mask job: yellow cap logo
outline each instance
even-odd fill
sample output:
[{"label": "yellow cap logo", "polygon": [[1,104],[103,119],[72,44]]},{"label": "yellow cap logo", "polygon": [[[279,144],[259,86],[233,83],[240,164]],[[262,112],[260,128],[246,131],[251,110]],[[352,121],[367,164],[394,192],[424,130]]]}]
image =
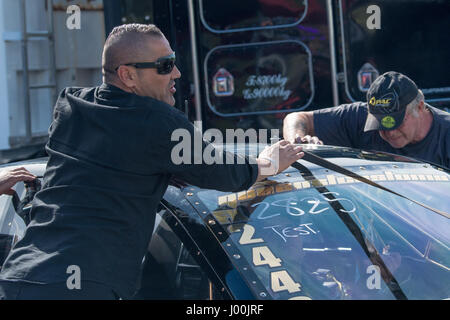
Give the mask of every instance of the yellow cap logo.
[{"label": "yellow cap logo", "polygon": [[380,106],[385,107],[389,106],[392,99],[377,99],[374,97],[373,97],[369,100],[369,104],[373,106]]},{"label": "yellow cap logo", "polygon": [[381,122],[382,126],[389,129],[393,127],[394,127],[396,122],[394,118],[390,116],[385,116],[387,117],[382,118]]}]

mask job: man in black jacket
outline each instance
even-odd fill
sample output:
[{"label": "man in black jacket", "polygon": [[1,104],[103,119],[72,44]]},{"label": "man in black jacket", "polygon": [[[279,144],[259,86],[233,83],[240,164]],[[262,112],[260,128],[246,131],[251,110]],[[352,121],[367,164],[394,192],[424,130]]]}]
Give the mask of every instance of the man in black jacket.
[{"label": "man in black jacket", "polygon": [[[161,31],[153,25],[132,24],[118,27],[111,32],[105,44],[103,56],[104,83],[98,88],[67,88],[60,95],[55,107],[54,120],[49,130],[50,138],[46,147],[49,157],[42,190],[36,195],[31,213],[32,220],[23,237],[14,247],[6,260],[0,275],[0,297],[8,299],[102,299],[131,298],[136,289],[141,263],[151,237],[157,206],[167,188],[170,178],[174,176],[197,186],[225,191],[247,190],[256,181],[264,178],[262,168],[275,167],[274,173],[279,172],[303,156],[301,149],[285,141],[281,141],[264,150],[254,164],[246,158],[243,165],[182,163],[177,165],[172,162],[171,151],[176,143],[170,138],[174,130],[185,129],[194,137],[194,127],[183,114],[174,107],[175,80],[181,76],[175,64],[174,53]],[[77,271],[82,281],[69,288],[67,279]],[[238,164],[238,156],[222,152],[223,158],[233,156]],[[276,155],[280,159],[274,166]],[[203,148],[208,144],[203,140]]]}]

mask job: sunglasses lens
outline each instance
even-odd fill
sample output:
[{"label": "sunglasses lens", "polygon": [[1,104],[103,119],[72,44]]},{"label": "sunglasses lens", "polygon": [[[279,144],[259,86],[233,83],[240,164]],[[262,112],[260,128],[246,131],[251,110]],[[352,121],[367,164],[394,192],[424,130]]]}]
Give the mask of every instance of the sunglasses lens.
[{"label": "sunglasses lens", "polygon": [[175,59],[173,58],[166,58],[168,59],[161,60],[161,61],[158,68],[158,73],[161,74],[167,74],[171,73],[175,65]]}]

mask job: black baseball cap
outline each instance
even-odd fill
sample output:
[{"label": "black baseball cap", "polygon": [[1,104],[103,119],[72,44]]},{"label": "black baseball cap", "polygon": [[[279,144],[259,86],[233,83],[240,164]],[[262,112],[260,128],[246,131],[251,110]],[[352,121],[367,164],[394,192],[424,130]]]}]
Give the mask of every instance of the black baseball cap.
[{"label": "black baseball cap", "polygon": [[376,79],[370,87],[367,94],[368,114],[364,129],[364,131],[379,130],[393,130],[399,127],[403,121],[405,114],[407,105],[417,97],[419,91],[415,83],[410,78],[400,73],[391,71],[383,74]]}]

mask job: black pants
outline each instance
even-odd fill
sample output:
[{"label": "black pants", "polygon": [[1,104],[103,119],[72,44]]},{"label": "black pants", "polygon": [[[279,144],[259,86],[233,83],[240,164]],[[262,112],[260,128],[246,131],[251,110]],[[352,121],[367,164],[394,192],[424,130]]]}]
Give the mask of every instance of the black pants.
[{"label": "black pants", "polygon": [[112,289],[105,285],[89,281],[81,281],[80,289],[68,289],[65,282],[61,283],[43,284],[33,284],[25,282],[17,282],[0,280],[0,300],[118,300],[119,297]]}]

